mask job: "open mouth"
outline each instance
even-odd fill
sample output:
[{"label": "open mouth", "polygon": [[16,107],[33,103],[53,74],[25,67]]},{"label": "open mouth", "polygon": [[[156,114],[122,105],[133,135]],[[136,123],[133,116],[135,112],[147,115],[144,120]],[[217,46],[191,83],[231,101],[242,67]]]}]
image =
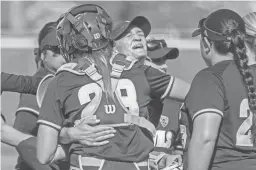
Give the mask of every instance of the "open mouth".
[{"label": "open mouth", "polygon": [[132,49],[144,49],[144,48],[143,44],[136,44],[132,46]]}]

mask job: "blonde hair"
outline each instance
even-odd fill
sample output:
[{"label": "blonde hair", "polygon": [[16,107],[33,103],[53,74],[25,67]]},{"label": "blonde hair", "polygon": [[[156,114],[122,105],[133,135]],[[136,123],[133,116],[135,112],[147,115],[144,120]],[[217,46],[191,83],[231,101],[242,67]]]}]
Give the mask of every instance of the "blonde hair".
[{"label": "blonde hair", "polygon": [[256,12],[251,12],[253,13],[249,13],[243,17],[243,19],[245,23],[246,30],[246,34],[252,36],[256,38]]},{"label": "blonde hair", "polygon": [[94,63],[96,68],[98,71],[102,76],[103,85],[104,85],[103,89],[106,94],[106,98],[108,102],[110,98],[113,101],[115,101],[114,96],[114,94],[111,83],[110,71],[111,73],[109,59],[111,58],[113,49],[111,42],[106,47],[100,50],[96,51],[92,51],[92,53],[86,53],[81,51],[75,50],[73,54],[72,55],[75,60],[81,60],[86,57],[87,58],[93,63]]}]

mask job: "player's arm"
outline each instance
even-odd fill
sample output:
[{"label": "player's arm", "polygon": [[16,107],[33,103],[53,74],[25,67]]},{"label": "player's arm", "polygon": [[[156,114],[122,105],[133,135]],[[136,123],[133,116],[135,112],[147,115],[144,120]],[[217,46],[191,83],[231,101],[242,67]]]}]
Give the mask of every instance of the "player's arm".
[{"label": "player's arm", "polygon": [[19,143],[31,137],[31,135],[25,134],[21,132],[6,124],[2,116],[1,119],[1,140],[2,142],[11,146],[15,146],[14,147],[18,146]]},{"label": "player's arm", "polygon": [[51,162],[54,158],[55,154],[58,144],[58,140],[59,132],[60,132],[63,121],[63,116],[61,110],[61,105],[60,98],[58,94],[58,88],[56,79],[53,79],[50,83],[47,90],[41,106],[38,121],[37,121],[39,125],[37,137],[37,157],[40,163],[45,164],[47,164]]},{"label": "player's arm", "polygon": [[223,114],[224,104],[224,87],[220,79],[215,75],[210,72],[202,71],[193,79],[192,85],[185,102],[186,107],[193,120],[193,129],[188,151],[188,170],[208,170],[213,153],[216,142],[218,137],[218,133]]},{"label": "player's arm", "polygon": [[170,91],[169,96],[166,97],[171,98],[181,102],[184,101],[185,98],[190,88],[190,84],[187,82],[179,78],[175,77],[174,78],[174,79],[172,87]]},{"label": "player's arm", "polygon": [[37,88],[40,82],[43,77],[29,76],[17,75],[1,72],[1,93],[4,91],[16,92],[21,93],[36,94]]},{"label": "player's arm", "polygon": [[[167,97],[168,98],[174,99],[178,101],[184,101],[185,98],[189,90],[190,86],[190,84],[176,77],[166,74],[151,66],[146,69],[145,70],[145,74],[151,88],[151,94],[153,98],[159,98],[163,99]],[[147,65],[148,61],[144,63]]]},{"label": "player's arm", "polygon": [[117,131],[112,127],[106,126],[99,125],[101,126],[96,125],[101,121],[98,119],[83,119],[81,122],[74,127],[64,127],[62,128],[60,133],[59,138],[60,143],[65,144],[69,144],[73,142],[78,142],[85,145],[90,146],[100,146],[109,143],[108,139],[114,137],[114,133]]},{"label": "player's arm", "polygon": [[23,110],[18,110],[16,113],[16,115],[13,127],[21,132],[25,133],[26,134],[33,134],[33,132],[37,131],[37,122],[38,116],[36,112],[32,110],[28,111],[30,110],[21,109]]}]

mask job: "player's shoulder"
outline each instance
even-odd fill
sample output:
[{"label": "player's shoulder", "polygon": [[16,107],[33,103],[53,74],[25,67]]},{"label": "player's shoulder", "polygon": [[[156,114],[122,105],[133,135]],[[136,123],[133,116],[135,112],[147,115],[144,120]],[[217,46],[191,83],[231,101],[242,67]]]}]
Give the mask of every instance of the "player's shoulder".
[{"label": "player's shoulder", "polygon": [[218,84],[222,83],[225,81],[223,80],[226,74],[227,74],[231,75],[229,74],[235,71],[232,69],[237,69],[233,60],[225,60],[227,61],[223,61],[216,64],[214,66],[208,67],[198,72],[194,78],[192,82],[192,84],[195,83],[203,83],[203,84],[211,82]]},{"label": "player's shoulder", "polygon": [[235,68],[237,71],[237,68],[234,61],[232,60],[224,60],[226,61],[222,61],[218,63],[213,66],[208,68],[207,70],[212,72],[212,74],[216,75],[218,77],[223,77],[224,74],[228,73],[232,73],[234,70]]}]

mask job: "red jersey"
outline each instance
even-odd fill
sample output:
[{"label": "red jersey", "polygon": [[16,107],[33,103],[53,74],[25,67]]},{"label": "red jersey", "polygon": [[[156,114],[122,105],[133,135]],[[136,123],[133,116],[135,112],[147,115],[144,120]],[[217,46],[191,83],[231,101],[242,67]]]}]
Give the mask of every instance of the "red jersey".
[{"label": "red jersey", "polygon": [[[216,146],[216,152],[213,156],[213,162],[212,169],[239,170],[256,170],[256,146],[253,146],[251,139],[252,113],[249,109],[248,104],[247,93],[241,76],[233,60],[229,61],[224,61],[201,71],[196,75],[192,83],[191,88],[185,100],[185,108],[191,116],[193,120],[202,114],[207,113],[219,114],[222,118],[222,123],[220,127],[220,131]],[[254,80],[256,85],[256,67],[255,65],[251,67],[252,69],[252,73],[255,78]]]},{"label": "red jersey", "polygon": [[[62,71],[50,82],[40,109],[40,114],[38,123],[42,123],[57,129],[59,130],[64,126],[73,126],[79,120],[88,116],[94,116],[101,120],[99,124],[106,124],[111,125],[115,124],[117,131],[109,143],[103,146],[91,147],[85,146],[77,143],[73,143],[70,150],[72,154],[87,156],[95,156],[102,159],[117,161],[134,162],[144,161],[153,148],[153,138],[150,132],[146,128],[142,128],[134,124],[130,124],[123,126],[119,126],[120,124],[124,124],[127,111],[131,111],[132,114],[143,117],[147,120],[149,116],[147,107],[152,98],[163,98],[168,95],[171,90],[172,85],[174,81],[173,77],[165,74],[149,66],[143,65],[136,62],[130,70],[124,70],[117,84],[115,92],[115,102],[111,100],[106,100],[106,96],[101,87],[86,75],[76,73],[73,71]],[[71,160],[70,164],[76,166],[76,162]],[[89,113],[88,109],[94,111]]]}]

